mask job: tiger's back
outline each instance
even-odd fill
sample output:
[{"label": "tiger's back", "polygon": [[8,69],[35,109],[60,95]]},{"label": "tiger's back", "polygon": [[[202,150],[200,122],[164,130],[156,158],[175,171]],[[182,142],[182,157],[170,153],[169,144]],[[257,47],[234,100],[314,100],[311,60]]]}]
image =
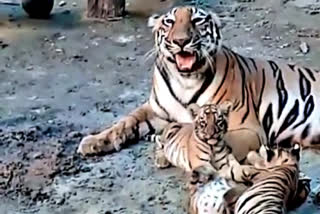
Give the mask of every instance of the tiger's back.
[{"label": "tiger's back", "polygon": [[[235,210],[235,214],[254,214],[258,213],[265,214],[282,214],[286,213],[292,202],[295,201],[299,203],[298,199],[301,193],[297,191],[299,182],[299,167],[298,167],[300,156],[300,148],[299,144],[294,144],[294,147],[290,149],[278,149],[275,154],[272,150],[271,158],[269,153],[268,162],[266,166],[267,171],[261,176],[259,180],[255,181],[254,184],[241,195],[236,203]],[[306,199],[306,197],[300,199],[302,204]]]}]

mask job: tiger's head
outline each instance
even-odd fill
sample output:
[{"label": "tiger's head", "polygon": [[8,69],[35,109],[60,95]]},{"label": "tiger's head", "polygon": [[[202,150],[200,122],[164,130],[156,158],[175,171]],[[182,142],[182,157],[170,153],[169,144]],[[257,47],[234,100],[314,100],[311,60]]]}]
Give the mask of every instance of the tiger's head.
[{"label": "tiger's head", "polygon": [[215,14],[196,7],[186,6],[182,7],[177,7],[172,9],[167,13],[163,15],[154,15],[149,18],[148,26],[153,28],[155,39],[155,50],[158,56],[161,56],[166,63],[170,63],[176,66],[177,70],[181,73],[204,72],[205,68],[213,64],[212,57],[221,48],[222,40],[222,36],[220,30],[220,22],[218,18]]},{"label": "tiger's head", "polygon": [[289,147],[273,146],[272,147],[264,145],[260,148],[259,154],[258,154],[254,151],[250,152],[247,157],[251,164],[252,164],[259,168],[268,168],[277,166],[288,165],[298,165],[300,158],[301,147],[300,144],[295,142],[294,144]]},{"label": "tiger's head", "polygon": [[188,108],[192,114],[194,118],[194,122],[193,123],[195,136],[200,140],[206,142],[210,140],[221,140],[226,132],[228,128],[228,116],[230,111],[232,107],[232,102],[226,101],[220,105],[208,104],[204,105],[201,107],[197,106],[197,104],[191,104]]},{"label": "tiger's head", "polygon": [[301,147],[299,143],[294,143],[293,145],[288,148],[283,147],[279,147],[273,148],[265,147],[266,155],[266,164],[272,166],[280,166],[286,164],[292,165],[294,164],[298,164],[300,157]]}]

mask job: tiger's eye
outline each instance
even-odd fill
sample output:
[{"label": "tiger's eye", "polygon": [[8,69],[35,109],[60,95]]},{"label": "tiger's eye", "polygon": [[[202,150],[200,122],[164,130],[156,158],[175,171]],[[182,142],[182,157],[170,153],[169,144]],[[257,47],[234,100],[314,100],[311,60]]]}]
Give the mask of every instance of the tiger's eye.
[{"label": "tiger's eye", "polygon": [[164,19],[164,24],[167,25],[173,25],[174,24],[174,20],[172,19],[166,18],[168,19]]}]

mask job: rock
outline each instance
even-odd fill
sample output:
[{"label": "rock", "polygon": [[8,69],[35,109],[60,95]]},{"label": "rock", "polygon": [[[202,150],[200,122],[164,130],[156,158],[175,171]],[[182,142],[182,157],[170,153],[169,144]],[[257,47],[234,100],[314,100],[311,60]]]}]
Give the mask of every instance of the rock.
[{"label": "rock", "polygon": [[34,69],[33,66],[28,66],[26,69],[29,71],[33,70]]},{"label": "rock", "polygon": [[301,42],[300,47],[299,45],[300,50],[303,54],[307,54],[309,51],[310,50],[309,45],[305,42]]},{"label": "rock", "polygon": [[281,47],[281,49],[289,47],[291,45],[289,43],[285,43],[279,46],[280,49]]},{"label": "rock", "polygon": [[81,133],[77,131],[73,131],[69,132],[67,136],[70,138],[76,138],[84,136],[81,134],[83,133]]},{"label": "rock", "polygon": [[0,48],[3,49],[7,48],[9,45],[10,44],[7,44],[2,41],[0,41]]},{"label": "rock", "polygon": [[60,1],[58,5],[61,7],[65,6],[67,3],[64,1]]},{"label": "rock", "polygon": [[58,49],[60,48],[56,49],[55,48],[55,52],[60,54],[64,52],[63,49]]},{"label": "rock", "polygon": [[33,157],[34,159],[38,159],[42,157],[43,155],[43,153],[42,152],[38,152],[34,154]]},{"label": "rock", "polygon": [[66,38],[66,36],[61,36],[56,39],[58,40],[65,40]]},{"label": "rock", "polygon": [[272,40],[272,37],[268,35],[265,35],[260,37],[262,38],[260,39],[265,40]]},{"label": "rock", "polygon": [[61,198],[62,199],[58,199],[56,202],[57,205],[63,205],[65,202],[65,198]]},{"label": "rock", "polygon": [[43,19],[44,18],[49,18],[50,14],[54,4],[54,0],[22,0],[22,6],[23,8],[28,14],[31,18]]},{"label": "rock", "polygon": [[252,30],[252,28],[248,27],[247,26],[244,30],[247,32],[253,31]]}]

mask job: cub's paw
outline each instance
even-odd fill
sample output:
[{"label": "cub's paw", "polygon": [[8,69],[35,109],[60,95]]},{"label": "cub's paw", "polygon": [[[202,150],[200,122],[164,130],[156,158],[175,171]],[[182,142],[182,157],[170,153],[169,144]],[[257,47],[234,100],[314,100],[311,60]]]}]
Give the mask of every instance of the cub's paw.
[{"label": "cub's paw", "polygon": [[167,168],[171,165],[170,163],[165,156],[163,151],[161,150],[155,152],[155,157],[154,161],[157,168],[164,169],[162,168]]},{"label": "cub's paw", "polygon": [[171,165],[169,161],[164,157],[156,157],[155,159],[155,163],[156,167],[161,169],[166,168],[167,168]]},{"label": "cub's paw", "polygon": [[100,139],[96,136],[92,135],[88,135],[82,139],[78,147],[77,152],[84,156],[92,155],[97,154],[104,152],[108,152],[113,150],[114,148],[112,144],[107,142],[106,140]]}]

